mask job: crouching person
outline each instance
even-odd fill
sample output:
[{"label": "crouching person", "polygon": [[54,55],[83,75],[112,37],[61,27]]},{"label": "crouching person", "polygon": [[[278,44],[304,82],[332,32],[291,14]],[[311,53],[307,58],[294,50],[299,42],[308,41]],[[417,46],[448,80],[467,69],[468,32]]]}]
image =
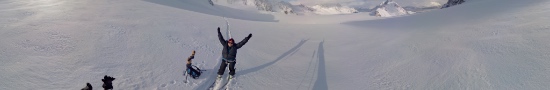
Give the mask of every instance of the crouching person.
[{"label": "crouching person", "polygon": [[194,57],[195,51],[193,51],[192,55],[187,59],[187,63],[186,65],[187,69],[186,70],[188,75],[192,77],[194,79],[199,79],[197,78],[201,75],[202,71],[197,67],[193,65],[192,64],[192,59],[194,59]]}]

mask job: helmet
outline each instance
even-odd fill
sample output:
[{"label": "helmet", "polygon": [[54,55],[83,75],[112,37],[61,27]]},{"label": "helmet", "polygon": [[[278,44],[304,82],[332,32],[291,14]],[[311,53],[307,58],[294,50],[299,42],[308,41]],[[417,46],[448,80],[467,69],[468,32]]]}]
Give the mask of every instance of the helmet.
[{"label": "helmet", "polygon": [[227,41],[229,42],[233,42],[234,44],[234,40],[235,39],[231,38]]}]

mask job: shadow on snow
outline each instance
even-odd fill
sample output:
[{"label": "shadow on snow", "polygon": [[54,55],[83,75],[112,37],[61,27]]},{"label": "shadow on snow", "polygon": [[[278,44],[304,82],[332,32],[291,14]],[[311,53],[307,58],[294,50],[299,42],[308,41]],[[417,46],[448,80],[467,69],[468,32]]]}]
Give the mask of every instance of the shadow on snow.
[{"label": "shadow on snow", "polygon": [[320,42],[319,45],[318,49],[317,54],[319,60],[318,71],[317,79],[314,85],[312,90],[328,90],[328,88],[326,78],[325,61],[324,53],[324,49],[323,45],[324,41],[322,42]]},{"label": "shadow on snow", "polygon": [[260,70],[277,62],[287,56],[298,50],[299,48],[300,47],[307,41],[309,40],[301,40],[297,45],[286,52],[284,53],[280,56],[274,60],[268,63],[263,64],[259,66],[244,70],[240,71],[237,72],[237,75],[243,75],[253,72]]}]

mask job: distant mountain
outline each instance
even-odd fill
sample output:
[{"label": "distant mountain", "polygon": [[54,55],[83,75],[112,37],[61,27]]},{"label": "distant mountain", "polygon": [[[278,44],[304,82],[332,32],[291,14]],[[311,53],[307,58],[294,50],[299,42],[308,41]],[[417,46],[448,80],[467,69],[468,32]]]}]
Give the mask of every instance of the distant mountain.
[{"label": "distant mountain", "polygon": [[271,12],[277,12],[286,14],[301,15],[325,15],[346,14],[350,14],[362,12],[369,12],[372,16],[385,17],[390,17],[404,15],[413,14],[419,12],[423,12],[438,9],[442,7],[442,5],[436,2],[431,2],[431,5],[421,6],[410,6],[402,7],[396,2],[392,0],[387,0],[374,7],[370,7],[374,5],[359,4],[356,2],[332,3],[312,5],[296,4],[292,4],[288,2],[284,1],[276,0],[212,0],[215,2],[221,2],[219,1],[227,2],[230,4],[237,4],[255,7],[257,10]]},{"label": "distant mountain", "polygon": [[343,6],[340,4],[326,4],[322,5],[315,5],[310,7],[313,9],[314,14],[326,15],[341,14],[345,14],[358,13],[358,10],[355,9],[347,6]]},{"label": "distant mountain", "polygon": [[255,6],[258,10],[264,11],[275,12],[279,12],[287,14],[307,15],[308,14],[328,15],[339,14],[344,14],[359,13],[356,9],[338,4],[325,4],[319,5],[307,6],[302,4],[298,5],[293,5],[288,2],[283,1],[267,0],[227,0],[228,3],[233,4],[242,2],[245,5],[251,6]]},{"label": "distant mountain", "polygon": [[406,10],[395,2],[391,0],[386,0],[379,5],[372,9],[373,10],[375,11],[371,12],[371,15],[375,16],[384,17],[390,17],[394,16],[405,15],[414,13],[415,12],[408,11]]},{"label": "distant mountain", "polygon": [[441,7],[444,8],[445,8],[460,4],[464,3],[466,1],[464,0],[448,0],[448,2]]},{"label": "distant mountain", "polygon": [[[225,0],[226,2],[230,4],[237,4],[242,3],[243,5],[252,6],[256,7],[257,9],[262,11],[277,12],[281,12],[289,14],[295,12],[292,10],[296,8],[291,4],[287,2],[282,1],[268,0]],[[217,2],[221,1],[225,1],[223,0],[214,0]]]}]

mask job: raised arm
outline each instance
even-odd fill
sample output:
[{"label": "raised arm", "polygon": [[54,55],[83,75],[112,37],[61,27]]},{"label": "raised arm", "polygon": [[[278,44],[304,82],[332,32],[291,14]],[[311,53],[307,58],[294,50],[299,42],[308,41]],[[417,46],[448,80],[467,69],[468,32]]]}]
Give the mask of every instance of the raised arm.
[{"label": "raised arm", "polygon": [[222,35],[220,31],[220,28],[219,27],[217,28],[218,36],[220,42],[223,46],[227,45],[227,40],[226,42]]},{"label": "raised arm", "polygon": [[236,44],[236,47],[239,48],[240,48],[248,42],[248,41],[252,36],[252,34],[249,34],[248,36],[243,39],[243,40]]}]

